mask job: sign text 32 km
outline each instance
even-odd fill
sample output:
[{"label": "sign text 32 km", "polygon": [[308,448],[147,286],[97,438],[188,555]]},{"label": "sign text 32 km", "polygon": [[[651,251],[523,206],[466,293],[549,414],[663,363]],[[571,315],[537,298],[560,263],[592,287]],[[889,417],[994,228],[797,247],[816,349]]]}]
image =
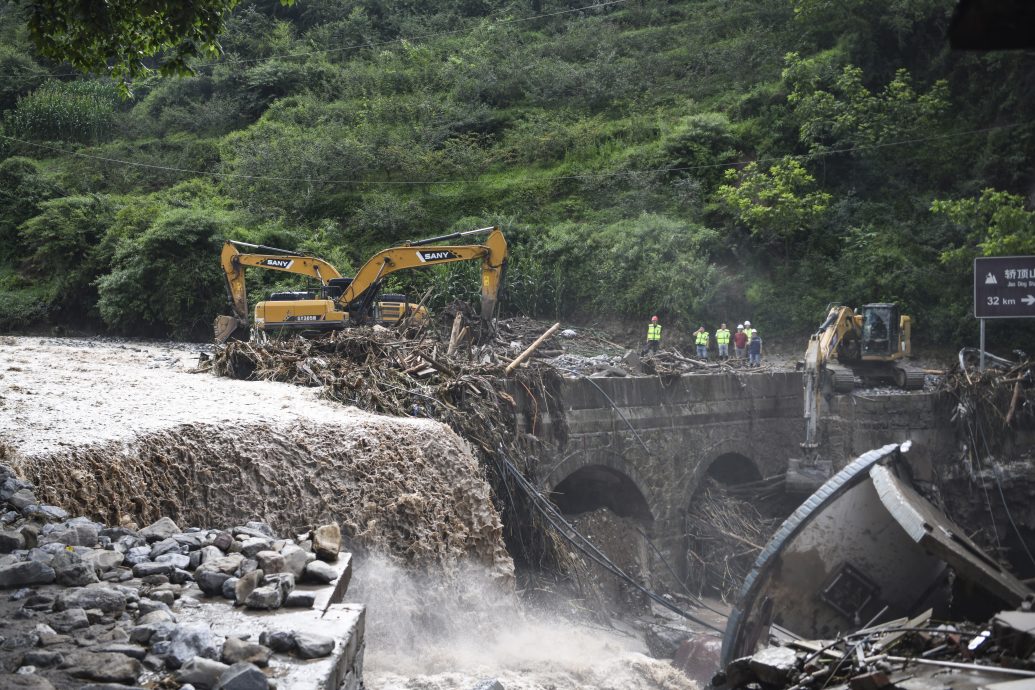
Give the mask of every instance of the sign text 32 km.
[{"label": "sign text 32 km", "polygon": [[1035,256],[977,257],[974,262],[974,314],[976,318],[1014,318],[1035,317]]}]

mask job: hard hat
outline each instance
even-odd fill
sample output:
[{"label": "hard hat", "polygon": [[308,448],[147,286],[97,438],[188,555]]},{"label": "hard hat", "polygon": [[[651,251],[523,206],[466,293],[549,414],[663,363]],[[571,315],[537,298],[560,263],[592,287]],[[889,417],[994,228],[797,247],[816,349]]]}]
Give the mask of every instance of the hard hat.
[{"label": "hard hat", "polygon": [[737,327],[739,329],[743,329],[744,327],[744,325],[742,324],[738,324]]},{"label": "hard hat", "polygon": [[652,316],[651,321],[658,321],[659,319],[659,317],[655,315],[656,316]]},{"label": "hard hat", "polygon": [[745,321],[744,324],[746,326],[750,326],[751,324],[751,322],[749,321]]}]

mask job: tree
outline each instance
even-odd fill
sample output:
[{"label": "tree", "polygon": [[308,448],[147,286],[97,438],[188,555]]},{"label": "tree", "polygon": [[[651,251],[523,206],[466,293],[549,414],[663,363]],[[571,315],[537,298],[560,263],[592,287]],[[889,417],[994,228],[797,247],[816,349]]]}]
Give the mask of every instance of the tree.
[{"label": "tree", "polygon": [[[31,0],[25,3],[30,38],[41,55],[59,61],[64,61],[83,71],[105,73],[122,80],[143,76],[150,71],[149,60],[157,59],[159,72],[164,75],[192,74],[188,61],[198,57],[218,58],[221,51],[217,40],[229,15],[240,0],[193,0],[189,2],[174,0],[107,0],[103,3],[90,0]],[[281,0],[281,4],[290,5],[294,0]]]},{"label": "tree", "polygon": [[797,159],[787,158],[764,169],[756,162],[750,163],[738,174],[738,170],[728,170],[725,175],[725,183],[718,188],[717,197],[750,229],[751,235],[768,243],[784,245],[785,258],[789,258],[791,244],[815,225],[830,203],[831,195],[815,189],[815,180]]},{"label": "tree", "polygon": [[931,212],[943,216],[966,233],[966,244],[961,247],[944,251],[940,257],[943,263],[957,265],[969,265],[969,261],[976,255],[991,256],[1035,254],[1035,211],[1026,210],[1023,197],[987,187],[977,199],[937,200],[932,203]]}]

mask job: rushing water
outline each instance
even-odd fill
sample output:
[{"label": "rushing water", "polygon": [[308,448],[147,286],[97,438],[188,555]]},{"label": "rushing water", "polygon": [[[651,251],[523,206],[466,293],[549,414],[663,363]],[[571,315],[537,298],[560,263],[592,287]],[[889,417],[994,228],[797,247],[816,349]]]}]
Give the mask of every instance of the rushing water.
[{"label": "rushing water", "polygon": [[489,572],[476,567],[459,568],[449,573],[421,574],[393,565],[378,557],[360,562],[350,595],[368,606],[365,677],[368,690],[470,690],[479,680],[497,678],[506,690],[695,690],[698,686],[664,661],[646,657],[642,643],[633,637],[577,625],[561,618],[524,610],[511,590],[501,589]]}]

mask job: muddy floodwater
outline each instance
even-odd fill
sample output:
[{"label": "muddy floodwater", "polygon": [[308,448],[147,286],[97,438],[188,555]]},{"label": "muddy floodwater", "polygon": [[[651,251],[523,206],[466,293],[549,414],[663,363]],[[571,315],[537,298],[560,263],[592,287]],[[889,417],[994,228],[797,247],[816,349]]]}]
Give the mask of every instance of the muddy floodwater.
[{"label": "muddy floodwater", "polygon": [[649,658],[638,636],[576,624],[550,612],[527,612],[514,591],[512,563],[502,547],[499,518],[480,470],[466,443],[445,426],[431,420],[380,416],[319,399],[318,390],[277,383],[240,381],[191,372],[208,346],[101,339],[2,337],[0,341],[0,443],[19,469],[34,479],[46,498],[80,513],[116,520],[125,515],[143,522],[170,511],[186,522],[232,523],[253,515],[287,530],[323,519],[336,519],[361,549],[349,598],[368,605],[365,680],[370,690],[468,690],[480,680],[495,678],[508,690],[679,690],[697,687],[666,662]]}]

